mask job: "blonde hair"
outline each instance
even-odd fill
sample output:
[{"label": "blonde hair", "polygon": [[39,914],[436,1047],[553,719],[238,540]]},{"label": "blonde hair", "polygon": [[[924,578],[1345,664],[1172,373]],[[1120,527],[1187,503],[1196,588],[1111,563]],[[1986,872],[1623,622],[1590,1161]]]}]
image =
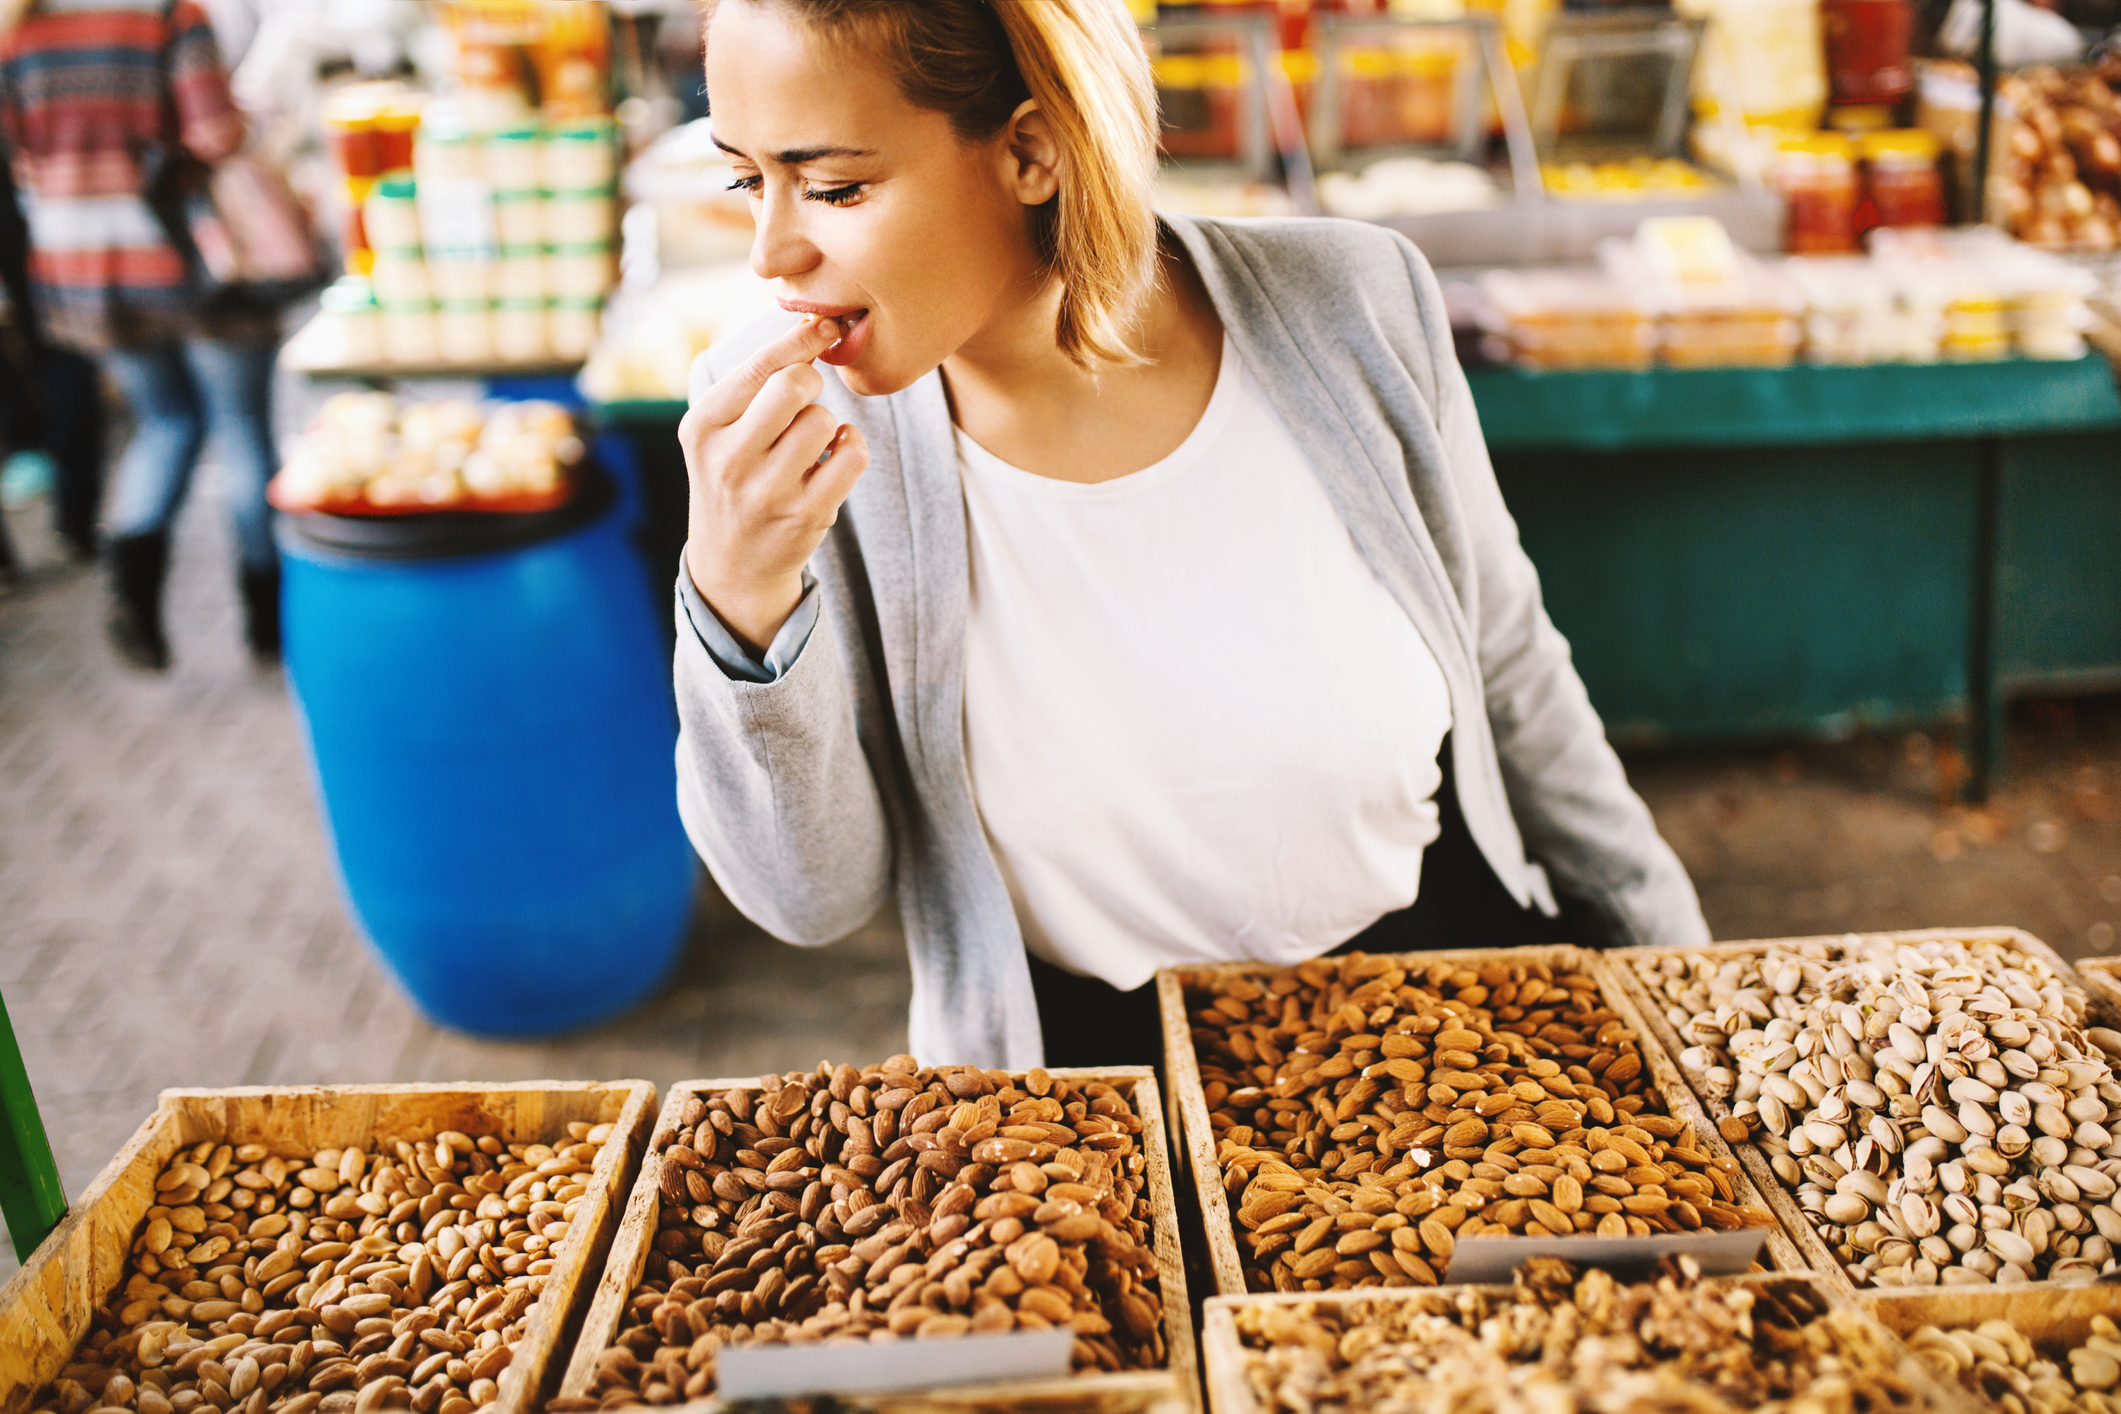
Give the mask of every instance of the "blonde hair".
[{"label": "blonde hair", "polygon": [[881,58],[911,104],[947,115],[961,140],[984,141],[999,133],[1027,98],[1046,116],[1059,150],[1057,195],[1036,210],[1033,229],[1037,250],[1062,288],[1056,335],[1060,351],[1081,366],[1142,361],[1132,342],[1140,312],[1157,279],[1157,230],[1153,204],[1159,126],[1151,68],[1125,0],[766,0]]}]

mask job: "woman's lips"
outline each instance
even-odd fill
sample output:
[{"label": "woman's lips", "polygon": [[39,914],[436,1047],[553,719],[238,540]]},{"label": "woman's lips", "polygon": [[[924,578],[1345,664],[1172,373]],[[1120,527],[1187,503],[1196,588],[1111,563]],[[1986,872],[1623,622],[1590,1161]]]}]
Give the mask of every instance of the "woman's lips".
[{"label": "woman's lips", "polygon": [[858,359],[864,349],[872,322],[867,309],[833,316],[842,327],[842,336],[819,356],[823,361],[838,366],[850,365]]}]

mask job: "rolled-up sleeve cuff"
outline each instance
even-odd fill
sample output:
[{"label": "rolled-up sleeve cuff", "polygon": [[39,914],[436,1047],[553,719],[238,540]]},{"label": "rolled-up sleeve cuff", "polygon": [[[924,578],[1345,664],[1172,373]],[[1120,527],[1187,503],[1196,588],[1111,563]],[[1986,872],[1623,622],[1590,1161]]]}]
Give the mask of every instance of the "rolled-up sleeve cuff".
[{"label": "rolled-up sleeve cuff", "polygon": [[803,578],[803,594],[795,610],[779,630],[762,659],[746,650],[700,596],[682,562],[677,579],[677,592],[687,620],[705,652],[730,679],[764,685],[776,681],[794,664],[809,640],[819,618],[818,581],[806,571]]}]

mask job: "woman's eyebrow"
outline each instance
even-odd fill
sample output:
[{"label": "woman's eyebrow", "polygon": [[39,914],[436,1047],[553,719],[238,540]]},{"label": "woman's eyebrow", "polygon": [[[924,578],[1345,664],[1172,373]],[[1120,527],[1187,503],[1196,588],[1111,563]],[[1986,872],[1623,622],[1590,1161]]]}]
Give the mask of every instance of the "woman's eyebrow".
[{"label": "woman's eyebrow", "polygon": [[[808,148],[788,149],[770,155],[770,159],[778,165],[795,166],[827,158],[865,157],[875,155],[874,150],[835,146],[820,146]],[[714,141],[718,148],[732,156],[747,157],[744,153],[716,137]]]}]

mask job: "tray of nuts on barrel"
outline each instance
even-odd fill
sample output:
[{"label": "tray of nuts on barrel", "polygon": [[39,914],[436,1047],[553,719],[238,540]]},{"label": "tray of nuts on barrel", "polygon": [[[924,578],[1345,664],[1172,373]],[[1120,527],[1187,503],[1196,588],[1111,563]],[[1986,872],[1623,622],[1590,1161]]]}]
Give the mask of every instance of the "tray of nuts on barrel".
[{"label": "tray of nuts on barrel", "polygon": [[1148,1067],[1008,1073],[965,1067],[926,1068],[903,1056],[863,1068],[823,1063],[813,1072],[679,1083],[671,1091],[553,1410],[714,1402],[722,1352],[788,1345],[936,1342],[937,1386],[949,1386],[949,1343],[1014,1332],[1072,1331],[1072,1377],[928,1389],[908,1398],[920,1406],[1034,1404],[1118,1410],[1197,1400],[1193,1337],[1156,1084]]},{"label": "tray of nuts on barrel", "polygon": [[1625,984],[1639,989],[1647,1024],[1676,1050],[1683,1071],[1818,1270],[1841,1276],[1857,1289],[2079,1283],[2120,1277],[2121,1083],[2112,1069],[2121,1034],[2088,1024],[2086,997],[2073,972],[2040,941],[2014,929],[1981,929],[1721,944],[1698,950],[1626,949],[1610,955]]},{"label": "tray of nuts on barrel", "polygon": [[1545,1414],[1686,1411],[1690,1414],[1855,1414],[1971,1408],[1970,1401],[1914,1358],[1900,1341],[1847,1298],[1805,1274],[1701,1279],[1683,1257],[1637,1283],[1550,1257],[1520,1265],[1512,1286],[1449,1287],[1408,1292],[1346,1292],[1213,1297],[1202,1338],[1212,1414]]},{"label": "tray of nuts on barrel", "polygon": [[599,1267],[656,1106],[653,1086],[633,1080],[608,1084],[430,1085],[172,1091],[0,1295],[0,1410],[72,1414],[342,1414],[408,1407],[422,1414],[521,1414],[536,1407],[568,1321]]},{"label": "tray of nuts on barrel", "polygon": [[1664,1055],[1638,1038],[1639,1020],[1589,950],[1560,946],[1494,951],[1324,957],[1292,968],[1229,963],[1159,973],[1166,1048],[1218,1286],[1222,1294],[1436,1284],[1446,1277],[1457,1243],[1473,1237],[1638,1238],[1750,1228],[1769,1229],[1761,1260],[1784,1271],[1804,1265]]}]

